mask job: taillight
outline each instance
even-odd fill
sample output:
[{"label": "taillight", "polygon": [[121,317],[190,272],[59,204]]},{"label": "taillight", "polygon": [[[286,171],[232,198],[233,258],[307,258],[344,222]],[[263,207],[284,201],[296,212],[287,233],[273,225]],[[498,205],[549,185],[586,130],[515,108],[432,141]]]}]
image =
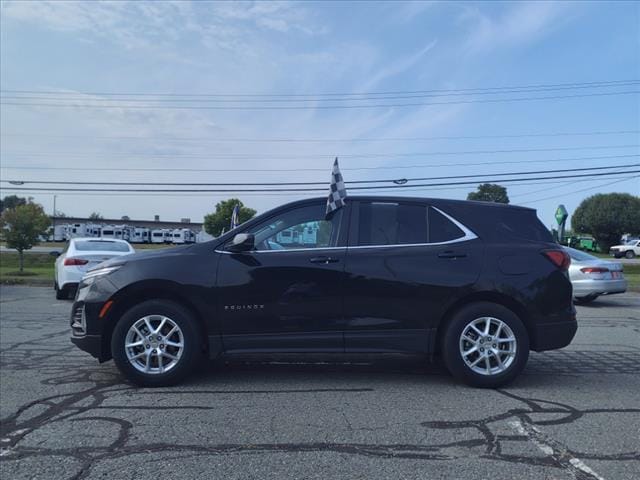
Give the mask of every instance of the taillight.
[{"label": "taillight", "polygon": [[585,267],[580,269],[581,272],[586,273],[604,273],[609,272],[609,268],[597,267]]},{"label": "taillight", "polygon": [[78,258],[68,257],[70,258],[65,258],[64,263],[65,266],[76,266],[88,264],[89,260]]},{"label": "taillight", "polygon": [[563,250],[546,250],[541,253],[547,258],[557,267],[561,270],[565,271],[569,268],[571,261],[570,256]]}]

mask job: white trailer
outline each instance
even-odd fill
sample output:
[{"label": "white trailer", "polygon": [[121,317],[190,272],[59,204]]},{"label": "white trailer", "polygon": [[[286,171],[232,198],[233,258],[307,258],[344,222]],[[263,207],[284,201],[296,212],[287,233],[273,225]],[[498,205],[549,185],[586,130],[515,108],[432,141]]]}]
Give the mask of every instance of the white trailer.
[{"label": "white trailer", "polygon": [[87,237],[98,238],[101,236],[102,225],[96,224],[87,224],[86,227],[86,235]]},{"label": "white trailer", "polygon": [[68,229],[68,225],[64,224],[58,224],[60,225],[55,225],[52,229],[50,237],[50,241],[57,242],[62,242],[67,240]]},{"label": "white trailer", "polygon": [[106,238],[128,240],[129,235],[124,226],[107,225],[102,228],[101,233],[101,238]]},{"label": "white trailer", "polygon": [[174,244],[178,244],[195,243],[195,235],[190,229],[184,228],[179,228],[172,231],[172,240]]},{"label": "white trailer", "polygon": [[143,227],[133,227],[130,233],[130,243],[150,243],[150,229]]},{"label": "white trailer", "polygon": [[163,229],[154,229],[152,230],[151,231],[150,238],[150,242],[154,244],[166,243],[165,242],[165,233]]}]

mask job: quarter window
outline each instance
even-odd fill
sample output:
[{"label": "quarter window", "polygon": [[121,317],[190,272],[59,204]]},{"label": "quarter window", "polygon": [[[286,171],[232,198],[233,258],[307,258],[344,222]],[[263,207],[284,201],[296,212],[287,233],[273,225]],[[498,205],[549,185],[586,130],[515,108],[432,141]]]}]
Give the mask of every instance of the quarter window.
[{"label": "quarter window", "polygon": [[429,243],[438,243],[451,241],[465,236],[464,232],[450,220],[443,215],[431,206],[429,209]]},{"label": "quarter window", "polygon": [[272,218],[252,228],[247,232],[255,234],[256,250],[286,250],[304,248],[319,248],[332,247],[337,245],[340,221],[342,216],[342,209],[335,212],[329,218],[325,218],[325,205],[314,205],[294,209]]}]

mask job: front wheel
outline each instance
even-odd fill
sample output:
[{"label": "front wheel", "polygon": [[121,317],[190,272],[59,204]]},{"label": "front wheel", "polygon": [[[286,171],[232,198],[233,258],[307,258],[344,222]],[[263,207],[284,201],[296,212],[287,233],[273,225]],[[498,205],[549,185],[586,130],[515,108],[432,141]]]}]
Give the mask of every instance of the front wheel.
[{"label": "front wheel", "polygon": [[118,368],[126,378],[136,385],[147,387],[156,387],[172,385],[180,382],[190,374],[199,357],[201,342],[196,322],[191,313],[180,305],[173,302],[162,300],[149,300],[132,308],[124,314],[115,327],[111,342],[112,356]]},{"label": "front wheel", "polygon": [[625,253],[625,257],[628,259],[632,259],[636,256],[635,255],[634,251],[630,250]]},{"label": "front wheel", "polygon": [[526,330],[520,319],[512,311],[501,305],[488,302],[479,302],[464,306],[453,315],[442,338],[442,348],[445,364],[454,377],[474,387],[496,388],[512,381],[525,367],[529,354],[529,338]]}]

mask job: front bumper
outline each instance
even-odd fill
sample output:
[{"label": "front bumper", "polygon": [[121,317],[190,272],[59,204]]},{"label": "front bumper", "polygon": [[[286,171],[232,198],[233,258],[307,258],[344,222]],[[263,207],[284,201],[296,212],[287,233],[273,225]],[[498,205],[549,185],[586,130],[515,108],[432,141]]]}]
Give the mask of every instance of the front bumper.
[{"label": "front bumper", "polygon": [[592,295],[597,295],[619,293],[624,293],[627,289],[627,282],[623,277],[622,279],[610,280],[580,280],[572,282],[573,288],[573,293],[575,297],[580,297]]},{"label": "front bumper", "polygon": [[71,328],[71,342],[102,362],[110,358],[109,343],[104,341],[103,334],[106,328],[106,319],[99,318],[99,313],[104,305],[116,291],[115,287],[108,279],[104,278],[89,284],[81,282],[71,312],[70,324]]},{"label": "front bumper", "polygon": [[95,358],[102,361],[103,360],[102,347],[102,337],[99,335],[89,335],[79,336],[71,335],[71,342],[77,346],[82,350],[89,353]]}]

